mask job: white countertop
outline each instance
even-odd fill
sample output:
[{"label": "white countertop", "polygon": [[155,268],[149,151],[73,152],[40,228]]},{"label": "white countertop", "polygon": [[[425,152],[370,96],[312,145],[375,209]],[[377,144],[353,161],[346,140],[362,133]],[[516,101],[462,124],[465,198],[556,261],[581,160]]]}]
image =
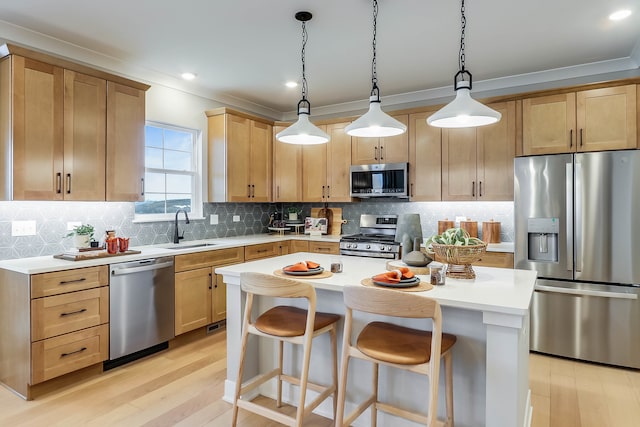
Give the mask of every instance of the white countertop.
[{"label": "white countertop", "polygon": [[[508,314],[525,315],[528,311],[537,275],[536,271],[531,271],[484,267],[473,267],[477,278],[469,280],[446,278],[446,284],[421,293],[437,300],[441,305],[481,311],[490,311]],[[386,260],[358,257],[340,256],[343,266],[343,273],[334,273],[331,277],[322,279],[304,279],[316,288],[342,292],[344,286],[359,284],[361,280],[386,271]],[[233,284],[226,279],[238,278],[241,272],[259,272],[271,275],[276,270],[299,261],[310,260],[320,263],[325,269],[329,270],[331,260],[339,256],[313,253],[295,253],[272,258],[217,268],[216,273],[225,275],[225,283]],[[421,276],[421,280],[428,281],[428,276]]]},{"label": "white countertop", "polygon": [[[155,258],[163,256],[173,256],[188,253],[222,249],[264,243],[292,240],[339,242],[341,236],[315,236],[290,234],[288,235],[256,234],[257,235],[240,236],[216,239],[189,241],[183,241],[177,245],[170,243],[155,245],[131,247],[129,249],[142,251],[140,254],[114,256],[78,261],[71,261],[53,258],[53,256],[43,256],[4,260],[0,261],[0,268],[24,274],[34,274],[111,264],[149,258]],[[513,242],[505,242],[498,244],[489,244],[486,251],[513,252]],[[213,244],[214,245],[193,248],[188,246],[203,243]],[[167,247],[181,246],[185,248],[173,249],[167,249]]]}]

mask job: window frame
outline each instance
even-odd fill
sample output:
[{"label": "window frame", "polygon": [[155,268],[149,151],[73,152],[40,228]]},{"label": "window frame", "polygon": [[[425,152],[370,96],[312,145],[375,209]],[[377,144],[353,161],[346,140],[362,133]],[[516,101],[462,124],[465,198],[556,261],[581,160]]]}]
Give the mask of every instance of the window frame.
[{"label": "window frame", "polygon": [[[146,154],[145,157],[145,176],[147,172],[164,173],[186,176],[193,176],[191,211],[189,213],[189,219],[203,219],[203,211],[202,188],[203,183],[202,168],[202,131],[198,129],[189,128],[177,125],[154,121],[146,120],[145,127],[150,126],[160,128],[164,130],[171,130],[193,134],[192,171],[177,171],[159,168],[146,168]],[[173,221],[175,218],[175,213],[147,214],[136,213],[134,203],[134,223],[143,222],[152,222]]]}]

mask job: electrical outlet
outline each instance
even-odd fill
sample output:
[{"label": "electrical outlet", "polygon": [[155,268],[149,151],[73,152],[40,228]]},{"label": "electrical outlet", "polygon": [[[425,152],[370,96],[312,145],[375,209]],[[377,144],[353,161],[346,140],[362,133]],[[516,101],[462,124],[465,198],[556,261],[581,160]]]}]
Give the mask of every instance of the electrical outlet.
[{"label": "electrical outlet", "polygon": [[238,215],[233,215],[233,222],[240,222],[240,216]]},{"label": "electrical outlet", "polygon": [[26,221],[12,221],[12,236],[29,236],[36,235],[36,220],[28,220]]},{"label": "electrical outlet", "polygon": [[217,225],[219,222],[218,215],[216,214],[211,214],[210,217],[210,225]]}]

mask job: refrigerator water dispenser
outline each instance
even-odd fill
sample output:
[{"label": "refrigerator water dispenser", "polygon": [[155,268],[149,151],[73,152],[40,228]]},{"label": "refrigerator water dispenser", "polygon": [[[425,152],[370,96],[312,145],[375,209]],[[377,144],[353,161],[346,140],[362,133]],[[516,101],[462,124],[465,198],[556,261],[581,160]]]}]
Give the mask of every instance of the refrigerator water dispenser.
[{"label": "refrigerator water dispenser", "polygon": [[542,262],[558,262],[558,250],[559,222],[559,218],[528,218],[528,260]]}]

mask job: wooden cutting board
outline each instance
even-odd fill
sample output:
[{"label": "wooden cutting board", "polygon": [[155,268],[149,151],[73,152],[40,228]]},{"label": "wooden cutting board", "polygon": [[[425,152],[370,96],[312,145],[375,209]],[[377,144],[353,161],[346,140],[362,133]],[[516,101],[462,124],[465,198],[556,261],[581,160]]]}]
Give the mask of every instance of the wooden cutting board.
[{"label": "wooden cutting board", "polygon": [[[347,223],[342,218],[342,208],[338,208],[330,207],[331,211],[333,212],[333,216],[331,224],[331,230],[330,234],[335,236],[341,235],[341,230],[342,224]],[[310,217],[319,217],[318,215],[323,208],[312,208]]]}]

